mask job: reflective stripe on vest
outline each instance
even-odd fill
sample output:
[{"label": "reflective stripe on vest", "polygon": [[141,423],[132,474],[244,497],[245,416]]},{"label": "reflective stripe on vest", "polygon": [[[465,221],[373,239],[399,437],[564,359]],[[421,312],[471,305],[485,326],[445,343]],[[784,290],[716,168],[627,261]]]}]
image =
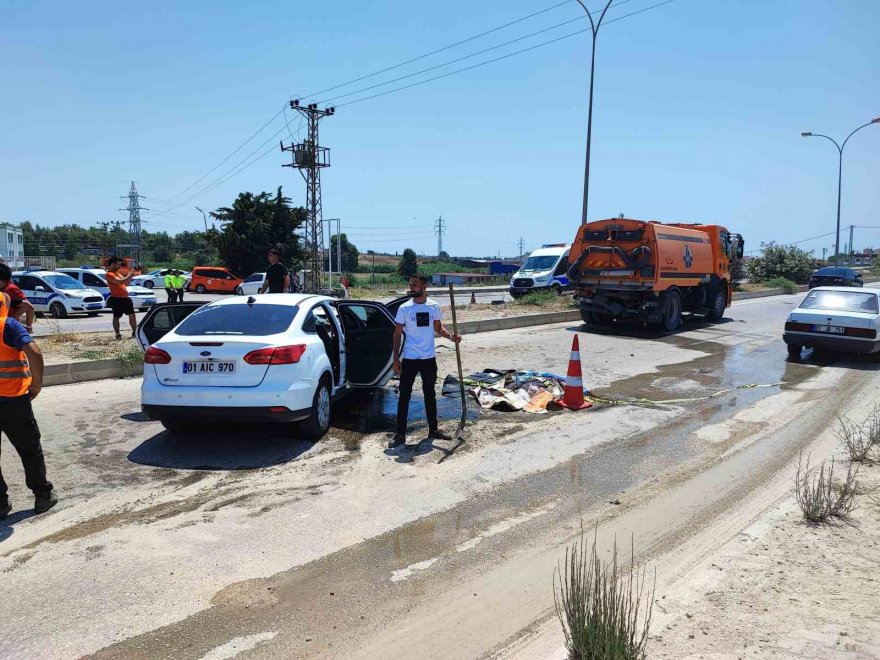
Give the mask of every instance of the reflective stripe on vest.
[{"label": "reflective stripe on vest", "polygon": [[2,340],[7,320],[7,317],[0,317],[0,397],[16,397],[26,395],[32,380],[28,362],[24,352],[6,345]]}]

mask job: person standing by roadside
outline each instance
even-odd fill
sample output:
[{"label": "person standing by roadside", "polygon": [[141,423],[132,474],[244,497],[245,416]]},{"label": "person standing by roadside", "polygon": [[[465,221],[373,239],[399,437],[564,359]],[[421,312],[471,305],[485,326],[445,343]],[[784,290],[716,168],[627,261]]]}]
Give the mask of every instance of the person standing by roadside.
[{"label": "person standing by roadside", "polygon": [[137,324],[132,301],[128,293],[127,286],[133,277],[133,271],[129,271],[128,275],[123,276],[118,272],[124,262],[119,257],[111,257],[108,261],[106,277],[110,291],[108,303],[113,315],[112,323],[117,340],[121,340],[120,327],[120,318],[127,314],[132,333],[131,338],[135,337]]},{"label": "person standing by roadside", "polygon": [[300,293],[300,282],[298,272],[295,270],[289,272],[289,293]]},{"label": "person standing by roadside", "polygon": [[[11,301],[7,293],[0,293],[0,435],[5,435],[18,453],[25,471],[26,486],[34,493],[36,514],[45,513],[59,501],[51,483],[47,480],[45,461],[40,441],[40,432],[33,414],[31,402],[41,392],[43,373],[43,358],[39,348],[25,328],[16,320],[8,316]],[[8,487],[0,472],[0,519],[5,519],[12,509],[8,497]]]},{"label": "person standing by roadside", "polygon": [[176,302],[183,302],[184,298],[185,282],[185,277],[178,268],[173,270],[173,286],[176,296]]},{"label": "person standing by roadside", "polygon": [[177,298],[175,287],[175,278],[173,269],[168,269],[164,278],[164,285],[167,296],[167,302],[171,303],[176,302]]},{"label": "person standing by roadside", "polygon": [[[437,371],[435,344],[435,334],[457,343],[461,342],[461,337],[448,331],[443,325],[441,308],[437,302],[427,297],[427,276],[417,274],[409,278],[410,293],[411,299],[399,307],[395,319],[396,325],[393,340],[393,372],[400,376],[396,431],[387,445],[392,448],[406,443],[409,404],[416,375],[421,376],[430,439],[450,440],[451,436],[439,430],[437,416],[436,389]],[[406,333],[406,341],[401,352],[402,335]]]},{"label": "person standing by roadside", "polygon": [[24,325],[29,333],[33,333],[33,326],[35,315],[35,311],[33,306],[27,299],[21,290],[12,280],[11,269],[7,264],[0,263],[0,292],[5,292],[11,298],[11,303],[8,312],[8,317],[20,320],[23,314],[26,317]]},{"label": "person standing by roadside", "polygon": [[267,256],[270,265],[268,269],[263,283],[260,289],[260,294],[264,293],[268,290],[269,293],[283,293],[289,290],[289,276],[287,268],[280,261],[280,257],[279,252],[273,248],[268,251]]}]

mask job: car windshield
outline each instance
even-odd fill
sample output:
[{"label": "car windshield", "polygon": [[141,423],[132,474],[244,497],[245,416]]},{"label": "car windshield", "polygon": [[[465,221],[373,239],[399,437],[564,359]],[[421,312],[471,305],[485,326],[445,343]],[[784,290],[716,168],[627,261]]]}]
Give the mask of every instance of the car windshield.
[{"label": "car windshield", "polygon": [[843,268],[826,267],[818,269],[815,274],[821,276],[826,276],[845,277],[847,274],[847,270]]},{"label": "car windshield", "polygon": [[60,274],[56,274],[52,275],[44,275],[43,278],[54,288],[64,290],[78,290],[84,288],[77,280],[68,275]]},{"label": "car windshield", "polygon": [[183,336],[212,335],[235,335],[264,336],[276,334],[286,331],[290,326],[298,310],[298,306],[292,305],[260,304],[243,304],[209,305],[198,309],[189,316],[175,329],[175,334]]},{"label": "car windshield", "polygon": [[846,311],[876,313],[879,311],[877,294],[872,293],[812,290],[798,307],[805,309],[816,309],[832,311]]},{"label": "car windshield", "polygon": [[529,257],[520,269],[522,271],[546,271],[554,268],[559,258],[558,256],[549,255],[547,256],[533,256]]}]

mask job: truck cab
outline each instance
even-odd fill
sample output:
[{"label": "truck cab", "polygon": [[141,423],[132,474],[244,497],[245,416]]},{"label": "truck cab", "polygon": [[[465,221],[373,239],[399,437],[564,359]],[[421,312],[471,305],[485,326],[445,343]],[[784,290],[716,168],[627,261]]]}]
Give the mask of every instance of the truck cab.
[{"label": "truck cab", "polygon": [[547,244],[532,252],[520,268],[511,278],[509,292],[512,297],[517,298],[536,291],[552,291],[559,294],[570,288],[568,274],[568,260],[571,246],[567,244]]}]

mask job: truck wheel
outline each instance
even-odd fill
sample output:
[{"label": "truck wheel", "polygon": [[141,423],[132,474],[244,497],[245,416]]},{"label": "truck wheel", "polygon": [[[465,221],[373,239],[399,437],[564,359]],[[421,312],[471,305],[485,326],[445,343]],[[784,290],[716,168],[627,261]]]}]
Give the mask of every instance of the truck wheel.
[{"label": "truck wheel", "polygon": [[671,288],[665,292],[663,298],[661,316],[661,324],[664,329],[669,332],[675,331],[683,322],[682,313],[682,302],[680,292],[675,288]]},{"label": "truck wheel", "polygon": [[587,309],[582,308],[580,311],[581,317],[584,323],[590,325],[608,325],[612,322],[612,318],[609,314],[605,314]]},{"label": "truck wheel", "polygon": [[727,303],[727,289],[726,285],[719,285],[710,301],[710,307],[706,318],[711,322],[716,323],[722,320]]}]

